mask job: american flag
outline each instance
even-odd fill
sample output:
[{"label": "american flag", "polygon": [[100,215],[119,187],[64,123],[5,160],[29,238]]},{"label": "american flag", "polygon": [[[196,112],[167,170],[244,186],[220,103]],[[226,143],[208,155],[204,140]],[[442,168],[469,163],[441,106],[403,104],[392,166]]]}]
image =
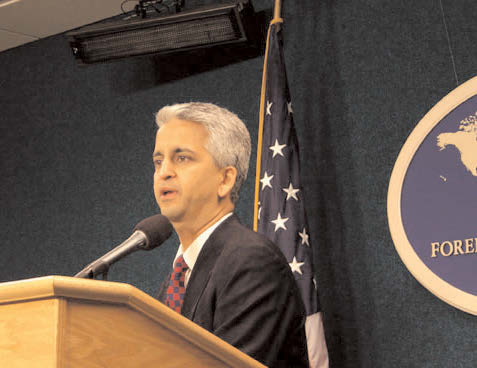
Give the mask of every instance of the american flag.
[{"label": "american flag", "polygon": [[307,318],[306,325],[308,352],[311,367],[328,367],[328,355],[324,336],[321,310],[317,292],[317,283],[314,277],[311,240],[305,212],[303,192],[300,181],[300,168],[298,142],[293,120],[293,111],[285,68],[281,30],[282,24],[281,18],[276,18],[270,24],[267,43],[262,89],[257,160],[257,175],[255,191],[254,230],[266,235],[281,249],[288,261],[300,290],[306,309]]}]

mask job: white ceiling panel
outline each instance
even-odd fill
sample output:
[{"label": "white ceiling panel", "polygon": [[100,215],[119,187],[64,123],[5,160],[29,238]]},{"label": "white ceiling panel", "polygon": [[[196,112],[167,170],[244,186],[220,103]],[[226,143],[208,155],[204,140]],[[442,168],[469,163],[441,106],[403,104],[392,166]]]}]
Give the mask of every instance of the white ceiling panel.
[{"label": "white ceiling panel", "polygon": [[[0,0],[0,29],[4,31],[0,33],[0,51],[10,47],[18,46],[18,43],[13,42],[13,46],[5,47],[1,45],[9,45],[13,39],[9,37],[10,33],[19,34],[25,38],[32,37],[24,41],[28,42],[37,38],[42,38],[59,33],[107,18],[121,13],[121,4],[124,0]],[[125,5],[129,10],[134,6],[134,2],[130,2]],[[20,41],[20,36],[16,39]]]}]

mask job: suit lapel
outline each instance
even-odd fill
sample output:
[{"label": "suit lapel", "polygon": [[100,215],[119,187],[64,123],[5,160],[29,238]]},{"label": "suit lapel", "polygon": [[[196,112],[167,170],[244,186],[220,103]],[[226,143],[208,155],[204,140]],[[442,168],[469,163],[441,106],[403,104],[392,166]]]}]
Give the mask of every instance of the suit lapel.
[{"label": "suit lapel", "polygon": [[216,262],[220,255],[224,247],[224,243],[221,239],[221,234],[226,232],[227,227],[238,221],[237,216],[233,215],[220,224],[217,228],[211,235],[205,243],[194,266],[194,268],[189,279],[182,307],[181,314],[191,320],[193,320],[197,304],[207,284]]},{"label": "suit lapel", "polygon": [[172,271],[168,276],[162,283],[159,289],[158,296],[157,298],[160,302],[165,303],[166,294],[169,283],[170,277],[171,279]]}]

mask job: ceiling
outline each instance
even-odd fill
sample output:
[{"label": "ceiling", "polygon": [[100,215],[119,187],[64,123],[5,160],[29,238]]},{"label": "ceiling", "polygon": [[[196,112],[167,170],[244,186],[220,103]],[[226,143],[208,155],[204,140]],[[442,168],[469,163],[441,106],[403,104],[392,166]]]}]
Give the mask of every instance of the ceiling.
[{"label": "ceiling", "polygon": [[[121,13],[121,4],[125,0],[0,0],[0,52],[33,41],[69,30],[113,16]],[[123,5],[126,11],[133,9],[137,1],[130,0]]]}]

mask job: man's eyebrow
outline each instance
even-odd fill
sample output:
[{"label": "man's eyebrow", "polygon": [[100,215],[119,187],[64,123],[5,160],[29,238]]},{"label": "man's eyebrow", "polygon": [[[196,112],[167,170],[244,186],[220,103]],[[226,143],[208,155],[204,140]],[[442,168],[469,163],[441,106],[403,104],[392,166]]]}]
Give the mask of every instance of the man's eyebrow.
[{"label": "man's eyebrow", "polygon": [[192,150],[187,148],[183,148],[179,147],[174,150],[174,153],[181,153],[183,152],[194,153],[196,152]]},{"label": "man's eyebrow", "polygon": [[[188,148],[185,148],[179,147],[174,150],[174,153],[181,153],[185,152],[194,154],[195,152],[195,151]],[[153,158],[158,156],[162,156],[163,155],[162,152],[158,151],[155,151],[153,154]]]}]

